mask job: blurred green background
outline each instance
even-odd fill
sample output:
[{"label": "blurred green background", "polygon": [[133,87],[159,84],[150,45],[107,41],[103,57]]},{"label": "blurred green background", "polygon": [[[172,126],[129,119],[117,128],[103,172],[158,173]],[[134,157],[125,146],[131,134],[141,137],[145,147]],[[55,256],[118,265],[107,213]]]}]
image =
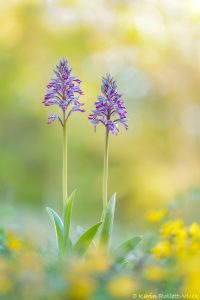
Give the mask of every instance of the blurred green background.
[{"label": "blurred green background", "polygon": [[119,90],[123,95],[128,109],[129,131],[121,130],[119,137],[112,136],[110,147],[109,196],[116,191],[118,200],[117,207],[117,221],[132,228],[136,221],[140,222],[148,210],[162,207],[166,203],[173,200],[177,195],[199,186],[200,172],[200,13],[200,0],[76,0],[0,0],[0,86],[1,116],[0,125],[0,201],[1,208],[8,206],[25,209],[39,215],[47,204],[57,209],[61,207],[62,175],[62,132],[59,124],[47,125],[47,114],[54,112],[54,108],[46,108],[41,104],[46,90],[46,85],[52,76],[52,71],[60,58],[66,57],[73,68],[73,73],[81,79],[84,93],[82,99],[87,110],[85,114],[74,114],[70,121],[69,132],[69,185],[70,191],[77,187],[77,195],[74,213],[74,222],[84,224],[94,223],[101,213],[102,174],[104,131],[99,126],[96,135],[87,118],[100,91],[101,77],[108,71],[116,78]]}]

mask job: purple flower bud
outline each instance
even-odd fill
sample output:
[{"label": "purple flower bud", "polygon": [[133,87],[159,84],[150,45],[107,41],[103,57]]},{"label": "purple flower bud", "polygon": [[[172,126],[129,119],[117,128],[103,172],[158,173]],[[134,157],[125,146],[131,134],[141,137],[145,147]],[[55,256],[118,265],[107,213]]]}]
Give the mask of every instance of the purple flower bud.
[{"label": "purple flower bud", "polygon": [[81,108],[84,104],[79,102],[79,98],[83,93],[80,87],[81,81],[77,78],[71,75],[72,70],[69,66],[67,60],[63,58],[56,67],[56,70],[53,71],[55,75],[47,86],[47,91],[44,98],[43,102],[45,106],[57,105],[61,108],[63,112],[62,117],[62,121],[57,114],[50,114],[48,124],[52,124],[56,118],[61,122],[62,126],[64,123],[73,112],[77,111],[84,112],[84,109]]},{"label": "purple flower bud", "polygon": [[56,114],[49,114],[48,119],[48,124],[52,124],[57,118],[58,120],[58,115]]},{"label": "purple flower bud", "polygon": [[98,101],[94,103],[96,109],[92,111],[88,118],[94,126],[95,129],[100,122],[106,127],[108,131],[115,135],[117,135],[119,131],[118,127],[118,123],[122,124],[126,130],[128,129],[127,118],[127,113],[126,109],[124,105],[124,101],[121,99],[122,95],[117,92],[117,86],[115,80],[108,74],[102,78],[102,83],[101,90],[104,96],[97,96]]}]

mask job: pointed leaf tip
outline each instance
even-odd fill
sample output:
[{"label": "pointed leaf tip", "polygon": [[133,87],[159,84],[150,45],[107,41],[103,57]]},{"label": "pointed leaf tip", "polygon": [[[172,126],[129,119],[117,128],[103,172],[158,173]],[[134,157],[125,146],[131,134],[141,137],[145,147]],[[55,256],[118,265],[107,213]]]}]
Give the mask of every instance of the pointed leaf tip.
[{"label": "pointed leaf tip", "polygon": [[46,207],[46,209],[52,220],[53,221],[56,235],[56,242],[58,250],[61,251],[63,246],[63,240],[64,228],[62,220],[58,214],[51,208],[50,207]]},{"label": "pointed leaf tip", "polygon": [[66,198],[64,204],[65,206],[67,202],[68,203],[71,199],[72,197],[74,199],[77,189],[74,189],[72,193],[67,197]]},{"label": "pointed leaf tip", "polygon": [[114,193],[108,203],[106,209],[104,213],[103,219],[103,223],[101,228],[100,237],[100,244],[101,244],[106,247],[109,248],[111,240],[113,228],[114,217],[115,209],[116,197],[116,193]]},{"label": "pointed leaf tip", "polygon": [[80,255],[84,255],[86,251],[87,251],[95,236],[99,228],[99,226],[103,223],[101,222],[98,223],[91,227],[82,234],[75,244],[73,248],[74,251]]},{"label": "pointed leaf tip", "polygon": [[66,200],[64,204],[63,216],[64,228],[64,239],[63,244],[64,242],[64,248],[67,248],[69,250],[71,248],[70,245],[70,233],[71,219],[73,206],[73,202],[75,197],[76,190],[74,190],[71,194]]},{"label": "pointed leaf tip", "polygon": [[131,238],[122,243],[116,250],[114,250],[113,254],[117,262],[119,263],[123,262],[126,257],[130,252],[134,250],[141,240],[142,238],[142,236],[135,236]]}]

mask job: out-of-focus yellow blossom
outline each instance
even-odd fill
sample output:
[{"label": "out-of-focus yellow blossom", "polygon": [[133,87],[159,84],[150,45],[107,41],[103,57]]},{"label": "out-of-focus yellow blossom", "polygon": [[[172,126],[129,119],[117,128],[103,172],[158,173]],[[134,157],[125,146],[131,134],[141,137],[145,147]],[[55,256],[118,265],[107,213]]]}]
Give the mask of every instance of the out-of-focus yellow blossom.
[{"label": "out-of-focus yellow blossom", "polygon": [[12,283],[9,277],[4,274],[1,274],[0,277],[0,295],[3,294],[7,294],[12,288]]},{"label": "out-of-focus yellow blossom", "polygon": [[188,249],[192,252],[190,253],[196,253],[200,252],[200,241],[192,241],[191,246],[190,244],[190,249]]},{"label": "out-of-focus yellow blossom", "polygon": [[188,228],[185,227],[177,229],[175,235],[175,239],[182,240],[182,241],[187,239],[188,235],[187,229]]},{"label": "out-of-focus yellow blossom", "polygon": [[192,238],[192,239],[196,240],[200,240],[200,228],[199,224],[195,222],[196,223],[192,223],[189,228],[189,233]]},{"label": "out-of-focus yellow blossom", "polygon": [[198,294],[198,297],[200,297],[200,270],[199,272],[193,273],[192,276],[189,276],[186,278],[183,290],[185,293],[189,293]]},{"label": "out-of-focus yellow blossom", "polygon": [[29,270],[36,271],[41,270],[42,266],[41,262],[40,261],[37,253],[32,251],[33,250],[25,251],[27,252],[22,252],[19,257],[21,265],[24,270]]},{"label": "out-of-focus yellow blossom", "polygon": [[165,270],[160,267],[156,265],[150,265],[145,269],[144,274],[145,278],[151,281],[161,281],[167,278],[167,274]]},{"label": "out-of-focus yellow blossom", "polygon": [[0,256],[0,274],[4,274],[10,270],[10,263],[8,259]]},{"label": "out-of-focus yellow blossom", "polygon": [[183,227],[178,230],[177,231],[175,236],[173,240],[174,241],[171,241],[174,252],[177,255],[182,255],[184,250],[188,249],[187,248],[188,243],[187,239],[188,235],[187,228]]},{"label": "out-of-focus yellow blossom", "polygon": [[173,254],[180,258],[185,256],[187,251],[187,241],[183,240],[177,240],[175,241],[174,241],[172,245],[171,246],[171,247]]},{"label": "out-of-focus yellow blossom", "polygon": [[108,287],[107,288],[110,295],[116,298],[131,298],[132,294],[136,289],[137,285],[136,283],[131,277],[123,275],[121,275],[119,276],[114,278],[108,283]]},{"label": "out-of-focus yellow blossom", "polygon": [[200,254],[199,252],[195,255],[193,255],[193,254],[187,257],[184,262],[180,262],[180,269],[181,273],[184,277],[184,281],[183,292],[188,293],[198,293],[198,296],[200,296],[200,267],[199,269],[200,263]]},{"label": "out-of-focus yellow blossom", "polygon": [[[33,291],[32,293],[36,292],[35,291],[36,286],[37,286],[38,292],[42,289],[42,285],[45,285],[46,281],[45,271],[44,266],[40,260],[38,253],[32,249],[27,248],[26,251],[21,251],[18,255],[18,261],[17,259],[18,264],[19,264],[17,277],[22,281],[29,291],[29,294],[31,289]],[[25,294],[25,289],[24,292]]]},{"label": "out-of-focus yellow blossom", "polygon": [[11,232],[10,231],[7,235],[7,244],[8,248],[12,251],[17,251],[21,249],[22,248],[22,244],[20,240],[16,238],[14,234]]},{"label": "out-of-focus yellow blossom", "polygon": [[164,218],[167,214],[167,210],[160,210],[156,211],[150,211],[147,215],[147,220],[152,223],[157,223],[163,220]]},{"label": "out-of-focus yellow blossom", "polygon": [[77,300],[82,299],[88,299],[95,289],[96,287],[96,282],[92,279],[96,274],[103,273],[109,270],[111,263],[111,259],[106,252],[102,249],[96,249],[95,251],[91,251],[85,258],[75,258],[70,264],[70,272],[65,276],[71,286],[70,292],[68,296],[70,300],[71,299]]},{"label": "out-of-focus yellow blossom", "polygon": [[85,261],[85,266],[86,268],[89,272],[100,273],[106,272],[110,267],[111,265],[111,259],[110,257],[104,249],[100,249],[100,248],[93,251],[91,251]]},{"label": "out-of-focus yellow blossom", "polygon": [[96,282],[90,278],[84,277],[77,277],[71,284],[70,292],[67,295],[67,299],[74,300],[88,300],[91,296],[94,291],[95,291],[96,287]]},{"label": "out-of-focus yellow blossom", "polygon": [[110,267],[111,265],[111,259],[109,255],[102,249],[96,249],[95,251],[91,251],[85,259],[78,259],[76,258],[71,264],[71,268],[70,277],[75,277],[80,274],[100,273],[106,272]]},{"label": "out-of-focus yellow blossom", "polygon": [[169,238],[175,236],[181,236],[186,235],[185,227],[184,223],[182,219],[177,219],[175,220],[169,221],[164,224],[161,228],[160,233],[163,238]]},{"label": "out-of-focus yellow blossom", "polygon": [[163,241],[159,242],[152,250],[153,255],[154,254],[157,259],[161,259],[169,257],[171,254],[171,246],[169,242],[170,241]]}]

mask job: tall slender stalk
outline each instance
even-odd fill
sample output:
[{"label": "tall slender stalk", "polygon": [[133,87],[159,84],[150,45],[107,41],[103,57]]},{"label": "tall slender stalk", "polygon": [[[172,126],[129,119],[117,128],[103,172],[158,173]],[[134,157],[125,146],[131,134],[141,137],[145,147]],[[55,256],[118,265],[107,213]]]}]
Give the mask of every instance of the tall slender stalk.
[{"label": "tall slender stalk", "polygon": [[107,206],[108,192],[107,188],[108,184],[108,160],[109,144],[109,132],[107,128],[106,127],[105,136],[105,140],[104,157],[104,161],[103,178],[103,210],[104,212]]},{"label": "tall slender stalk", "polygon": [[63,128],[63,207],[68,195],[67,176],[67,123],[68,122],[64,121]]},{"label": "tall slender stalk", "polygon": [[107,192],[108,170],[108,154],[109,134],[118,135],[119,131],[118,127],[118,123],[122,124],[126,130],[128,129],[127,120],[126,116],[127,112],[122,99],[122,95],[118,93],[116,81],[114,79],[109,73],[102,79],[101,91],[103,95],[97,96],[98,101],[95,102],[95,109],[91,113],[88,118],[94,126],[96,130],[97,124],[104,124],[106,132],[105,133],[105,142],[104,159],[103,182],[103,212],[105,211],[107,204]]}]

